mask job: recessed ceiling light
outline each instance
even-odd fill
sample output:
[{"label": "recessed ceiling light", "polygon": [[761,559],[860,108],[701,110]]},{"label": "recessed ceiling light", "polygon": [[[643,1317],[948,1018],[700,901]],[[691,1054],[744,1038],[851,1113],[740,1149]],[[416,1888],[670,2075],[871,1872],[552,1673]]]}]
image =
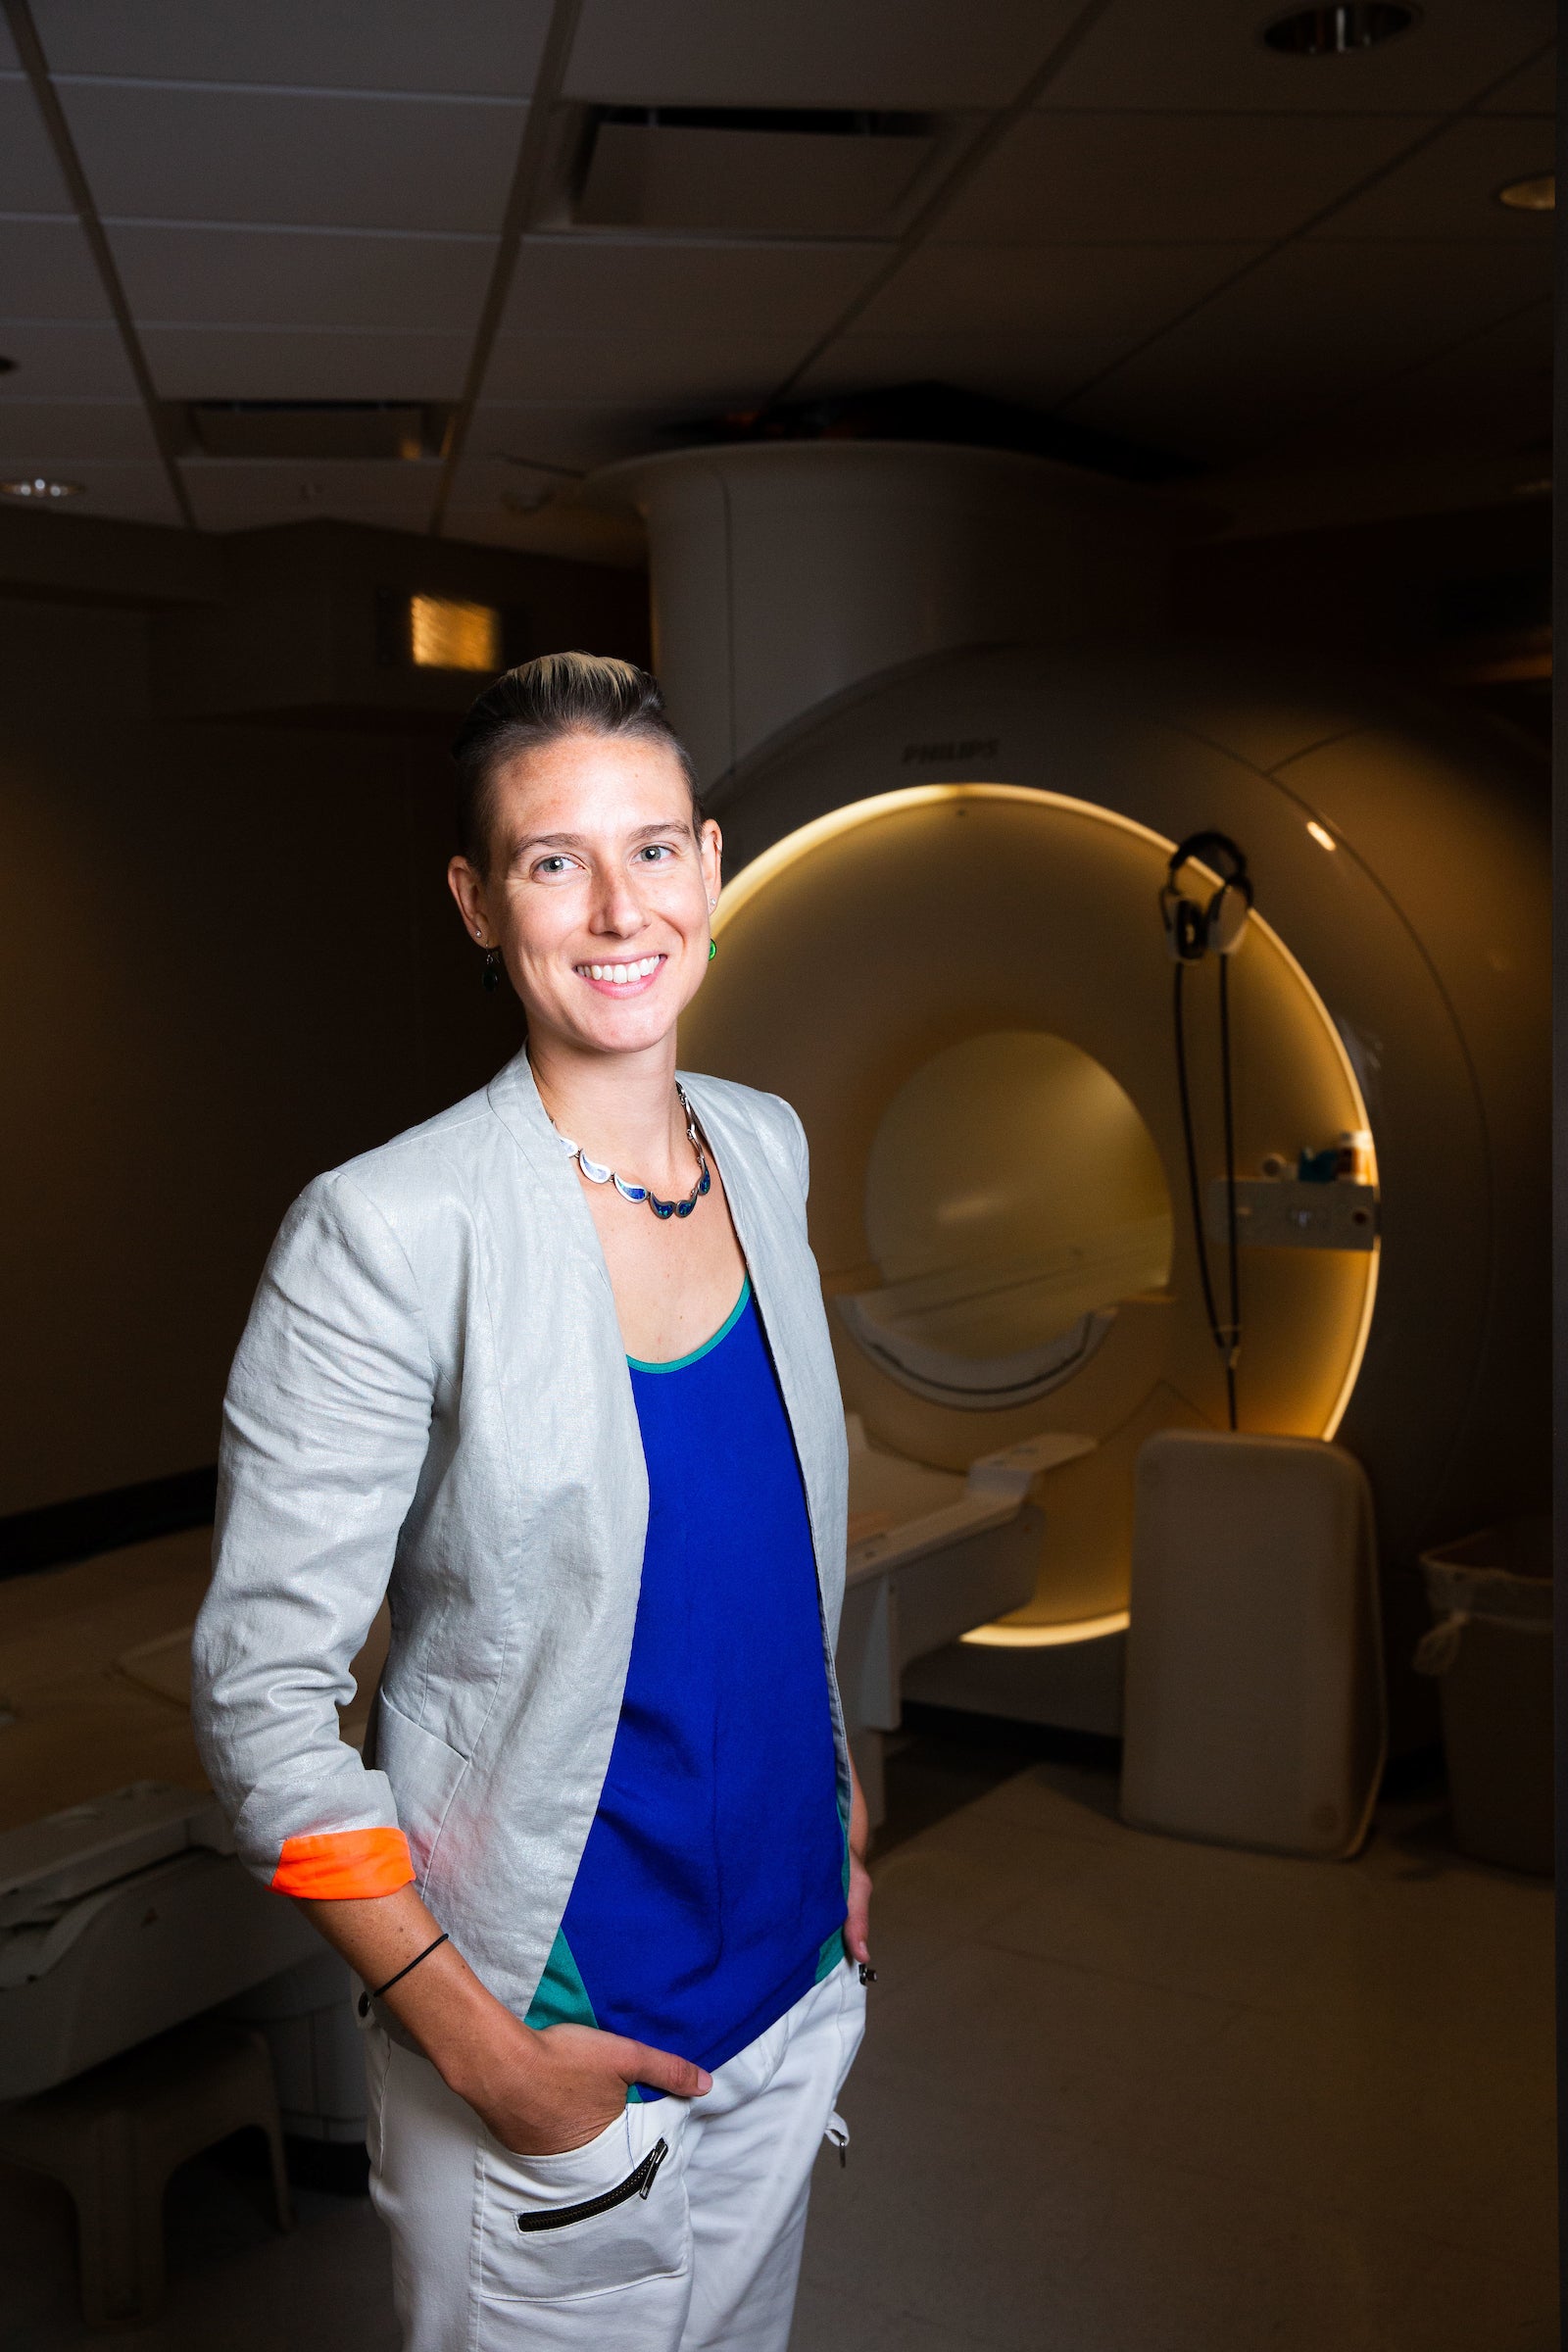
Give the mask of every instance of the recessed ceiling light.
[{"label": "recessed ceiling light", "polygon": [[58,480],[39,475],[33,477],[0,481],[0,496],[17,501],[57,502],[79,494],[84,486],[80,482]]},{"label": "recessed ceiling light", "polygon": [[1282,53],[1302,56],[1345,55],[1368,49],[1409,30],[1419,20],[1419,10],[1398,0],[1349,0],[1349,4],[1312,7],[1295,11],[1265,26],[1262,37],[1265,44]]},{"label": "recessed ceiling light", "polygon": [[1550,212],[1554,210],[1555,192],[1554,172],[1523,178],[1497,189],[1497,201],[1511,209],[1532,212]]}]

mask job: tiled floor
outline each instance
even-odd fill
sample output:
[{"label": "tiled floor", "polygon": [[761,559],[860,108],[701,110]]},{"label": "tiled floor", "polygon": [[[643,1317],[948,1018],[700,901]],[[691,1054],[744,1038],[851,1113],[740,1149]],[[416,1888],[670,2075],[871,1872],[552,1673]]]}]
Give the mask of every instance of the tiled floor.
[{"label": "tiled floor", "polygon": [[[1456,1856],[1431,1804],[1386,1806],[1369,1851],[1352,1866],[1298,1864],[1177,1843],[1121,1828],[1109,1769],[958,1746],[924,1736],[893,1764],[891,1845],[878,1866],[871,2032],[843,2104],[855,2136],[847,2169],[825,2158],[817,2181],[793,2352],[1549,2352],[1555,2345],[1550,2031],[1551,1890]],[[248,2182],[210,2161],[186,2169],[171,2197],[172,2294],[162,2322],[118,2340],[153,2352],[389,2352],[395,2343],[379,2231],[365,2202],[306,2193],[292,2237],[272,2236]],[[68,2216],[46,2186],[0,2175],[0,2352],[45,2352],[76,2343]]]}]

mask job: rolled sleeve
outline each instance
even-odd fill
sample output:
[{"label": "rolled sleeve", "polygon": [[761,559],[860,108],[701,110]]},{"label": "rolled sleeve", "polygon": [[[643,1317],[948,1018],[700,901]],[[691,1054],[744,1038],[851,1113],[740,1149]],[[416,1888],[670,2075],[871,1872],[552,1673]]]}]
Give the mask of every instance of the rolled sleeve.
[{"label": "rolled sleeve", "polygon": [[213,1577],[193,1637],[192,1712],[201,1758],[233,1825],[240,1856],[263,1882],[288,1893],[337,1897],[389,1892],[416,1875],[388,1782],[340,1738],[337,1708],[354,1694],[350,1668],[383,1597],[426,1452],[435,1383],[424,1317],[409,1258],[384,1214],[341,1172],[318,1180],[296,1201],[271,1251],[231,1373],[224,1409]]}]

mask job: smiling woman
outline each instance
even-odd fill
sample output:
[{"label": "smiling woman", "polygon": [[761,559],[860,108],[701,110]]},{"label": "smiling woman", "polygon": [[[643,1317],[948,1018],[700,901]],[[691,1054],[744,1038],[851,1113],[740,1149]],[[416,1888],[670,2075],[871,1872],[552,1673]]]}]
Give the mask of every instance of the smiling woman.
[{"label": "smiling woman", "polygon": [[[831,1675],[844,1577],[848,1471],[844,1425],[817,1274],[805,1235],[805,1134],[779,1099],[675,1070],[675,1024],[707,973],[722,849],[650,677],[624,663],[565,653],[507,672],[475,704],[458,741],[462,842],[448,878],[468,936],[504,967],[527,1014],[528,1046],[483,1094],[310,1186],[278,1237],[229,1385],[214,1580],[192,1651],[203,1754],[256,1873],[305,1908],[367,1984],[373,2195],[396,2239],[401,2316],[410,2352],[468,2341],[675,2352],[698,2310],[706,2340],[785,2352],[811,2164],[862,2031],[869,1884],[861,1857],[867,1828]],[[393,1632],[366,1757],[338,1741],[334,1701],[384,1594]]]}]

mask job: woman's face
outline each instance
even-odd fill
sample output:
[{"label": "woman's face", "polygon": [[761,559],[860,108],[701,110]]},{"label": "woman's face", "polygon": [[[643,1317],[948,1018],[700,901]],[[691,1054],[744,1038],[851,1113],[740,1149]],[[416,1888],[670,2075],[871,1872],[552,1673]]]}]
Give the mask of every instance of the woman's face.
[{"label": "woman's face", "polygon": [[499,772],[493,790],[490,869],[480,877],[463,858],[453,859],[448,878],[470,934],[499,949],[536,1038],[545,1031],[579,1049],[604,1054],[635,1053],[662,1041],[694,995],[708,967],[710,908],[719,889],[720,831],[710,819],[696,833],[688,785],[678,760],[658,741],[584,733],[519,754]]}]

